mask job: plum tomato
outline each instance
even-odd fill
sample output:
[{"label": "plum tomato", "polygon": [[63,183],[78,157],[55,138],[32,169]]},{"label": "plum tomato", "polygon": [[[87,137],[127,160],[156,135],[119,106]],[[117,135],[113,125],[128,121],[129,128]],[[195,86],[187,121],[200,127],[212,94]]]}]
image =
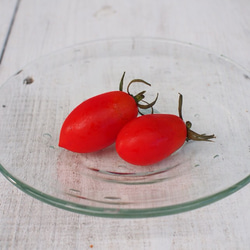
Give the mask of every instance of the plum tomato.
[{"label": "plum tomato", "polygon": [[149,165],[159,162],[173,153],[181,147],[186,140],[211,141],[209,140],[216,137],[213,135],[198,134],[191,130],[191,124],[189,121],[185,123],[182,118],[182,96],[180,93],[179,102],[179,117],[172,114],[148,114],[134,119],[125,125],[118,134],[116,142],[116,150],[120,157],[129,163],[142,166]]},{"label": "plum tomato", "polygon": [[129,86],[134,82],[142,82],[150,86],[150,84],[140,79],[135,79],[130,82],[127,89],[128,93],[122,91],[123,87],[123,81],[125,73],[124,73],[120,82],[120,91],[112,91],[95,96],[86,100],[79,105],[68,115],[63,124],[60,133],[59,146],[71,151],[81,153],[85,153],[97,151],[106,147],[115,142],[118,133],[126,123],[137,117],[138,113],[138,107],[143,108],[148,108],[153,106],[157,99],[158,95],[152,103],[145,105],[139,103],[144,97],[145,90],[134,96],[131,95],[129,91]]}]

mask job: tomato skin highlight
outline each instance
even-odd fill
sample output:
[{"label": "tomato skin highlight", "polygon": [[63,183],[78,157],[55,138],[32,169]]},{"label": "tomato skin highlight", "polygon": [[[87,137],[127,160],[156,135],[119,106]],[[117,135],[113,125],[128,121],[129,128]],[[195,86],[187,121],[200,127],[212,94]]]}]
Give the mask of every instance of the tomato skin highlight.
[{"label": "tomato skin highlight", "polygon": [[106,147],[114,143],[119,132],[126,123],[137,117],[138,109],[136,102],[133,97],[126,93],[121,91],[112,91],[102,94],[101,94],[86,100],[76,107],[68,116],[65,120],[61,129],[59,141],[59,146],[71,151],[81,153],[85,153],[97,151]]},{"label": "tomato skin highlight", "polygon": [[187,137],[187,130],[186,125],[181,118],[175,115],[169,114],[152,114],[139,117],[131,121],[125,125],[119,133],[117,137],[116,144],[116,148],[117,152],[121,158],[130,163],[136,165],[144,166],[153,164],[159,162],[173,153],[183,145]]}]

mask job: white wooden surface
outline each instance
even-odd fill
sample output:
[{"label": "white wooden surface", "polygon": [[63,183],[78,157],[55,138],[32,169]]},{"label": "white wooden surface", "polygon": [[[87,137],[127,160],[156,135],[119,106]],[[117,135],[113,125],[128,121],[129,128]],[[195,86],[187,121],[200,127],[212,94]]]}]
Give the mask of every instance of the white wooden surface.
[{"label": "white wooden surface", "polygon": [[[193,43],[229,57],[233,59],[250,70],[250,0],[202,0],[198,1],[194,0],[160,0],[156,1],[140,0],[129,1],[115,0],[95,0],[91,1],[73,0],[20,0],[19,6],[0,68],[0,85],[10,76],[30,61],[55,50],[81,42],[103,38],[137,36],[158,37],[174,39]],[[16,188],[0,174],[0,249],[138,249],[230,249],[250,250],[250,185],[227,198],[203,208],[181,214],[157,218],[132,220],[124,220],[97,218],[67,212],[42,203],[28,196]],[[17,0],[0,0],[0,53],[4,44]]]},{"label": "white wooden surface", "polygon": [[0,25],[0,63],[4,55],[5,47],[7,44],[8,38],[10,34],[12,25],[14,21],[15,12],[17,4],[17,0],[1,0],[0,3],[0,20],[1,18]]}]

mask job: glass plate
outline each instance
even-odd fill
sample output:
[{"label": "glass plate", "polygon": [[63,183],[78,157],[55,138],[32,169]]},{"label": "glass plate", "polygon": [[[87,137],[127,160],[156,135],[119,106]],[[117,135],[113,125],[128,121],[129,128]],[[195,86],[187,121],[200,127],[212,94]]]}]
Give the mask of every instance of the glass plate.
[{"label": "glass plate", "polygon": [[[130,38],[95,41],[70,47],[34,61],[12,76],[0,89],[0,164],[0,170],[5,177],[24,192],[42,201],[63,209],[89,215],[118,218],[133,218],[159,216],[183,212],[209,204],[231,194],[250,182],[250,144],[249,140],[250,130],[250,73],[243,68],[222,55],[216,55],[206,50],[190,44],[167,40]],[[62,123],[71,110],[85,99],[107,91],[117,90],[121,76],[126,70],[125,83],[135,78],[140,78],[152,83],[151,88],[140,84],[134,84],[130,91],[138,92],[145,89],[147,102],[154,100],[156,93],[161,94],[155,107],[159,112],[177,114],[178,93],[182,93],[184,98],[183,111],[184,120],[192,121],[194,131],[201,133],[215,133],[216,139],[212,142],[189,142],[171,156],[157,164],[147,167],[139,167],[128,164],[119,158],[113,145],[99,152],[84,154],[73,153],[58,147],[59,134]]]}]

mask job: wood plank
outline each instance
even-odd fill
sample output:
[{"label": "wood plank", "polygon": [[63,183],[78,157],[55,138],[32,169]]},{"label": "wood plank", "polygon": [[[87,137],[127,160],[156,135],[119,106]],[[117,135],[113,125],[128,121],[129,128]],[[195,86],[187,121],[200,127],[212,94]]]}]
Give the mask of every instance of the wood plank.
[{"label": "wood plank", "polygon": [[0,2],[0,19],[1,17],[0,26],[0,65],[4,54],[4,53],[8,40],[9,36],[11,32],[12,24],[13,26],[15,16],[18,6],[18,4],[19,0],[3,0],[1,1]]},{"label": "wood plank", "polygon": [[[18,71],[27,63],[53,51],[76,43],[103,38],[137,36],[150,36],[175,39],[190,42],[229,56],[247,67],[250,67],[249,45],[250,41],[249,31],[250,23],[250,0],[223,0],[219,2],[215,0],[203,1],[175,1],[165,0],[151,1],[138,0],[134,1],[112,0],[85,1],[79,0],[45,0],[41,1],[27,0],[22,0],[16,18],[0,69],[0,85],[11,75]],[[93,249],[147,249],[184,249],[188,250],[199,249],[249,249],[250,241],[249,235],[250,227],[249,199],[250,195],[250,185],[229,197],[211,205],[203,208],[177,215],[157,218],[133,220],[123,220],[96,218],[72,213],[50,206],[32,198],[20,191],[0,175],[0,249]],[[9,13],[8,17],[2,19],[2,15],[7,15],[8,6],[15,6],[16,0],[0,0],[0,23],[2,32],[0,37],[6,37],[13,9]]]},{"label": "wood plank", "polygon": [[[176,1],[172,2],[160,0],[157,6],[148,2],[145,6],[142,1],[136,1],[131,4],[126,2],[113,0],[108,3],[104,0],[89,2],[77,0],[72,1],[68,0],[63,1],[51,0],[38,1],[26,0],[22,0],[20,4],[20,10],[16,18],[18,20],[14,26],[8,46],[9,46],[8,53],[3,62],[7,66],[7,71],[3,70],[0,81],[7,78],[9,74],[13,74],[27,63],[41,56],[76,43],[92,40],[115,37],[120,37],[143,36],[169,38],[188,42],[202,46],[218,53],[230,57],[249,68],[250,64],[248,58],[250,58],[249,49],[244,49],[250,44],[250,40],[248,28],[250,24],[250,6],[246,0],[237,3],[233,1],[222,0],[219,4],[215,1],[198,3],[194,0],[189,3],[182,1]],[[245,8],[239,7],[244,3]],[[233,13],[234,18],[231,18]]]}]

